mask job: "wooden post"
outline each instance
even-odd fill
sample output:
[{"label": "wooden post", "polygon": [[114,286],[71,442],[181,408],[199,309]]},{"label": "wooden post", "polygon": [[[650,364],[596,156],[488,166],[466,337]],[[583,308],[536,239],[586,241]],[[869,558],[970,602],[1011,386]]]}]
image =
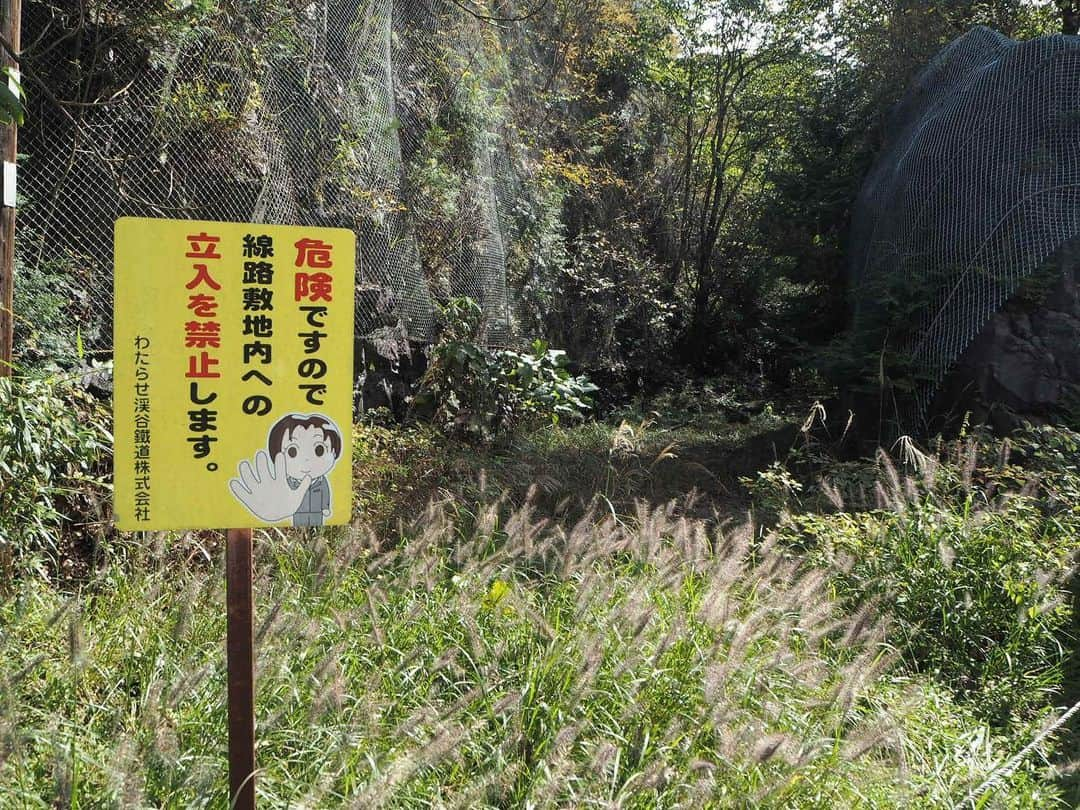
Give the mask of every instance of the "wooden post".
[{"label": "wooden post", "polygon": [[[0,159],[4,163],[0,183],[0,267],[0,376],[10,376],[12,369],[13,336],[14,244],[15,222],[14,189],[7,186],[13,179],[17,153],[17,126],[13,123],[7,126],[0,127]],[[21,0],[0,0],[0,34],[13,53],[19,53],[21,46]],[[0,55],[0,65],[18,68],[18,64],[5,47]]]},{"label": "wooden post", "polygon": [[254,810],[255,804],[254,649],[253,606],[252,529],[229,529],[227,537],[226,561],[228,716],[230,807],[236,810]]}]

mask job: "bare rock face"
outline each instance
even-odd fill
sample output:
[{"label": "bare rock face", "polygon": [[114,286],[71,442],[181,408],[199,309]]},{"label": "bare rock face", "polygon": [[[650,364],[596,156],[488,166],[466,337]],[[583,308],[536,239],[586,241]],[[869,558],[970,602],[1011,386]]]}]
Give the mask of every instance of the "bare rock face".
[{"label": "bare rock face", "polygon": [[976,419],[989,419],[998,429],[1007,430],[1023,419],[1038,422],[1057,420],[1076,422],[1080,417],[1080,239],[1064,245],[1042,271],[1032,275],[1003,308],[993,315],[965,353],[945,383],[935,405],[948,423],[969,410]]}]

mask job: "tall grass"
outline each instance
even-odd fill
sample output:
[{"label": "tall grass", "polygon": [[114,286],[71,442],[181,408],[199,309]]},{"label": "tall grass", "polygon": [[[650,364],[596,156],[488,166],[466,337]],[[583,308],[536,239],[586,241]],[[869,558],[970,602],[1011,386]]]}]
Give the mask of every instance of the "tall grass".
[{"label": "tall grass", "polygon": [[1051,705],[1062,689],[1064,668],[1073,646],[1074,610],[1069,590],[1080,545],[1080,474],[1075,453],[1080,437],[1063,429],[1030,429],[1005,442],[984,436],[969,437],[927,454],[908,441],[903,444],[902,467],[880,451],[872,467],[874,474],[858,493],[858,477],[844,472],[825,484],[836,511],[830,514],[809,512],[789,516],[780,531],[786,543],[821,566],[839,571],[837,590],[852,607],[872,597],[894,620],[888,640],[900,650],[908,669],[929,673],[971,704],[979,714],[1001,726],[1030,720]]},{"label": "tall grass", "polygon": [[[745,528],[718,531],[662,508],[641,507],[624,520],[593,513],[566,529],[496,502],[470,509],[449,500],[432,506],[390,543],[359,528],[310,536],[296,532],[259,533],[257,544],[257,632],[258,794],[263,807],[949,807],[982,781],[1012,748],[932,680],[895,674],[883,624],[868,605],[845,613],[831,595],[833,580]],[[71,598],[32,578],[0,604],[0,807],[226,807],[224,617],[220,560],[209,570],[178,564],[173,541],[148,545],[124,569],[112,568]],[[1028,765],[996,786],[992,799],[1008,807],[1048,807],[1054,799]]]}]

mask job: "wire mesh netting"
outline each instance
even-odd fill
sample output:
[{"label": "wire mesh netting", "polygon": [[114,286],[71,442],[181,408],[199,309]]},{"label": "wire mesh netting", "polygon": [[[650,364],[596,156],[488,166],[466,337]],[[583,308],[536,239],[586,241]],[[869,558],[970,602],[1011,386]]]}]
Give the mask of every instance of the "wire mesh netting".
[{"label": "wire mesh netting", "polygon": [[901,430],[920,430],[940,383],[994,313],[1000,309],[1024,279],[1038,270],[1060,245],[1080,233],[1080,37],[1051,36],[1019,43],[987,28],[976,28],[949,44],[920,75],[893,115],[890,139],[869,174],[858,199],[852,238],[853,275],[856,286],[856,329],[867,333],[895,301],[890,299],[902,288],[912,298],[910,322],[898,347],[912,364],[917,382],[910,402],[900,407]]},{"label": "wire mesh netting", "polygon": [[507,240],[512,239],[511,200],[520,186],[512,169],[520,161],[504,115],[518,33],[445,0],[256,0],[252,2],[29,2],[23,12],[23,76],[29,95],[27,123],[20,132],[21,170],[18,263],[75,275],[82,300],[75,308],[85,341],[107,348],[111,329],[112,227],[122,215],[347,227],[358,233],[357,330],[391,356],[411,341],[431,339],[437,301],[464,294],[481,303],[487,315],[489,342],[511,342],[515,313],[506,267]]}]

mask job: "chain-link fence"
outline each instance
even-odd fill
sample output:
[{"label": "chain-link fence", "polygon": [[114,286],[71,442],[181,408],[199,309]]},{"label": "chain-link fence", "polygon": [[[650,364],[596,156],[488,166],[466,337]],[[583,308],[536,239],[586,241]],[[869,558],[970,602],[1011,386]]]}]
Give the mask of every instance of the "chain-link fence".
[{"label": "chain-link fence", "polygon": [[26,0],[23,15],[23,74],[30,101],[26,125],[20,130],[21,161],[18,266],[75,276],[82,301],[72,308],[86,342],[107,348],[111,331],[112,230],[115,219],[125,215],[347,227],[358,233],[357,328],[389,354],[432,335],[436,303],[453,295],[468,295],[481,303],[489,319],[488,340],[508,343],[514,332],[514,302],[507,280],[507,244],[514,238],[513,197],[520,187],[512,167],[524,162],[505,125],[512,69],[523,39],[519,30],[451,0],[286,0],[153,2],[45,2]]},{"label": "chain-link fence", "polygon": [[857,291],[856,329],[869,332],[892,306],[894,325],[904,330],[904,301],[888,300],[901,290],[912,299],[910,319],[899,349],[907,355],[914,373],[915,389],[909,405],[900,407],[900,430],[919,430],[940,383],[994,313],[1066,241],[1080,235],[1080,38],[1057,35],[1018,43],[986,28],[976,28],[948,45],[923,72],[893,115],[892,136],[865,182],[858,203],[852,242],[853,270]]}]

